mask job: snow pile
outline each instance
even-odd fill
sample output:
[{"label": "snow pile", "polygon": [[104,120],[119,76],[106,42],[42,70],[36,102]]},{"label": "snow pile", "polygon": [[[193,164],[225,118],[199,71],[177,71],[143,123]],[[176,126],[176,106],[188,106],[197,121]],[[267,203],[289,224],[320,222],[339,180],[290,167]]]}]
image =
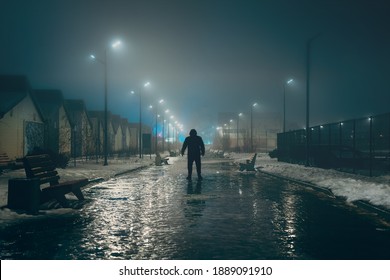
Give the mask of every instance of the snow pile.
[{"label": "snow pile", "polygon": [[[293,164],[279,162],[275,159],[271,159],[267,154],[258,154],[256,163],[256,167],[263,171],[277,175],[311,183],[331,190],[334,195],[346,198],[348,202],[363,200],[367,201],[374,205],[381,206],[390,209],[390,176],[370,177],[341,172],[335,170],[331,170],[309,167]],[[251,154],[238,154],[232,153],[228,156],[238,162],[244,162]]]}]

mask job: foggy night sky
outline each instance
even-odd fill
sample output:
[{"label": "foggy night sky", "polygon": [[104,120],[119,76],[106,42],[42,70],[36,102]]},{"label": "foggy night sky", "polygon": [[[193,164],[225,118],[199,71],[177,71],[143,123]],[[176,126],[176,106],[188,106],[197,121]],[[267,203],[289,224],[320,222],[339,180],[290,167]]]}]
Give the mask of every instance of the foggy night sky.
[{"label": "foggy night sky", "polygon": [[[121,1],[117,0],[103,1],[40,1],[2,0],[0,4],[0,74],[21,74],[27,76],[33,89],[61,89],[64,97],[84,99],[89,110],[104,110],[104,66],[89,59],[91,53],[103,59],[104,49],[108,48],[108,80],[109,110],[138,123],[138,97],[129,95],[130,90],[140,88],[148,80],[153,86],[143,92],[144,116],[151,125],[151,113],[146,110],[147,105],[163,98],[167,106],[187,129],[216,125],[217,112],[249,112],[252,102],[260,103],[259,111],[277,113],[282,118],[283,102],[283,84],[292,77],[295,83],[286,87],[287,99],[286,105],[287,121],[303,127],[305,123],[306,63],[306,41],[321,31],[321,36],[312,42],[311,77],[311,125],[326,123],[389,112],[390,92],[390,4],[385,0],[337,0],[319,1],[313,0],[199,1]],[[114,50],[109,47],[118,38],[123,43],[120,49]]]}]

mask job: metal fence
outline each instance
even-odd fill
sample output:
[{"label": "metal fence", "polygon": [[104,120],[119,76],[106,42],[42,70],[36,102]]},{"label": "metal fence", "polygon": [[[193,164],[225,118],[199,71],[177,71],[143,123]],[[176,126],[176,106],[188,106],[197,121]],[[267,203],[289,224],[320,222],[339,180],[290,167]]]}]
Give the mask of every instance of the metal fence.
[{"label": "metal fence", "polygon": [[[310,128],[308,136],[305,129],[286,132],[277,134],[277,149],[273,154],[278,160],[283,161],[327,168],[331,168],[370,176],[386,174],[390,172],[390,113],[370,117],[321,125]],[[306,142],[307,135],[310,139]]]}]

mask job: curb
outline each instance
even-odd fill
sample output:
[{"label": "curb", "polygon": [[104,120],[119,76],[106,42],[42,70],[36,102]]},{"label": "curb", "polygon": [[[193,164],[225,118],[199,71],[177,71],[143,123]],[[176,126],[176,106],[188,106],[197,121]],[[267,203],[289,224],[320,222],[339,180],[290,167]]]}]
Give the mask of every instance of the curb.
[{"label": "curb", "polygon": [[119,173],[114,174],[113,178],[114,177],[116,177],[127,174],[128,173],[129,173],[140,170],[147,168],[153,165],[154,164],[148,164],[150,165],[141,166],[131,169],[119,172]]},{"label": "curb", "polygon": [[[265,171],[260,170],[257,167],[257,171],[271,177],[277,178],[286,181],[312,188],[326,194],[330,197],[335,198],[335,199],[340,197],[335,196],[331,190],[314,184],[306,181],[303,181],[270,173]],[[390,222],[390,212],[389,210],[379,206],[371,204],[370,202],[362,200],[358,200],[356,201],[352,201],[352,204],[363,209],[371,212]]]}]

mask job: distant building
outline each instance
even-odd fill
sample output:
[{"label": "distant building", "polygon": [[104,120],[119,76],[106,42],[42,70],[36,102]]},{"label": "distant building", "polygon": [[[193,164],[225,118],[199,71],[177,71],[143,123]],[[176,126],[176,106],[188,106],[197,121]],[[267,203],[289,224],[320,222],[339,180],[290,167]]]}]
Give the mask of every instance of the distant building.
[{"label": "distant building", "polygon": [[121,122],[121,117],[118,115],[113,114],[111,115],[111,119],[113,130],[114,136],[113,138],[114,140],[112,144],[112,149],[113,153],[117,154],[123,152],[123,132]]},{"label": "distant building", "polygon": [[29,81],[25,76],[9,75],[2,75],[0,78],[0,133],[1,137],[0,146],[0,153],[6,153],[10,159],[20,158],[37,148],[44,148],[44,119],[33,96]]},{"label": "distant building", "polygon": [[97,156],[102,156],[104,152],[104,111],[88,111],[88,115],[92,124],[93,130],[92,141],[94,154]]},{"label": "distant building", "polygon": [[83,156],[89,156],[94,154],[93,146],[92,131],[92,124],[88,116],[85,104],[83,100],[75,99],[65,99],[64,104],[65,104],[65,108],[68,112],[70,118],[73,125],[72,136],[72,156],[78,157]]},{"label": "distant building", "polygon": [[129,127],[131,137],[129,143],[129,150],[131,154],[137,154],[139,151],[139,123],[129,123],[128,127]]},{"label": "distant building", "polygon": [[[122,117],[121,122],[123,136],[122,141],[123,147],[122,145],[122,150],[128,154],[130,151],[131,132],[129,123],[127,119],[123,118]],[[134,137],[136,137],[135,134]]]},{"label": "distant building", "polygon": [[251,146],[253,143],[253,150],[259,152],[267,152],[276,148],[276,143],[277,133],[281,131],[281,123],[280,116],[275,113],[253,111],[251,117],[251,112],[244,113],[239,117],[238,113],[228,112],[222,112],[218,113],[218,127],[214,141],[214,148],[228,151],[251,152]]}]

